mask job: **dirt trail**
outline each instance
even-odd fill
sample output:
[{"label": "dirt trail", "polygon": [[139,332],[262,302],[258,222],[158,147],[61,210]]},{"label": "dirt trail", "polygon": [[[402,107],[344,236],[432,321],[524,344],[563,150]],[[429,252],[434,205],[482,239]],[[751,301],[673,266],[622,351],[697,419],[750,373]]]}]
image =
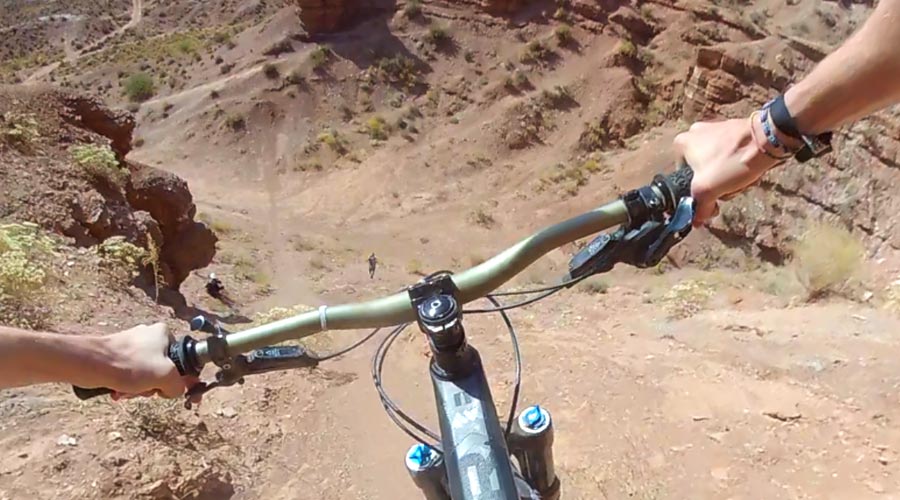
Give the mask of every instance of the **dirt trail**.
[{"label": "dirt trail", "polygon": [[[65,58],[67,63],[73,63],[86,54],[100,48],[108,41],[113,38],[118,36],[137,25],[142,20],[143,6],[143,0],[133,0],[131,15],[129,21],[118,28],[78,51],[72,51],[70,37],[67,29],[64,42]],[[36,70],[22,82],[26,84],[40,82],[60,66],[60,62],[54,62]]]}]

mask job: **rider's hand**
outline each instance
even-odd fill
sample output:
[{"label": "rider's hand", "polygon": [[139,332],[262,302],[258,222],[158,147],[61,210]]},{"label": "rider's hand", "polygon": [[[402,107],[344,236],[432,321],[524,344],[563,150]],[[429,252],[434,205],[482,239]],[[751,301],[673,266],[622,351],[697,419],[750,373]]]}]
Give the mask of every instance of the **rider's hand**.
[{"label": "rider's hand", "polygon": [[167,398],[181,397],[189,387],[199,381],[194,377],[182,377],[173,363],[168,357],[167,352],[172,336],[167,333],[166,325],[160,322],[149,326],[143,325],[104,337],[103,339],[109,352],[109,376],[104,385],[114,390],[113,399],[127,398],[139,395],[146,396],[157,394]]},{"label": "rider's hand", "polygon": [[[693,168],[692,194],[696,202],[695,226],[700,226],[718,213],[717,201],[744,190],[756,182],[767,170],[776,165],[778,161],[763,154],[760,148],[770,149],[766,143],[756,144],[750,126],[759,126],[758,121],[745,119],[733,119],[716,122],[698,122],[693,124],[687,132],[679,134],[674,140],[676,151]],[[762,130],[756,130],[755,135],[757,139],[765,140]]]}]

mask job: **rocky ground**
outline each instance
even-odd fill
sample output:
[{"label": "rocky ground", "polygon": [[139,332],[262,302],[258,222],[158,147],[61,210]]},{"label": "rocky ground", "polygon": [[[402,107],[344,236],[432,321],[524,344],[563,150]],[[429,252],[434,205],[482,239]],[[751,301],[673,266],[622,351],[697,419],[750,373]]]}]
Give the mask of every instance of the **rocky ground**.
[{"label": "rocky ground", "polygon": [[[1,81],[28,83],[0,87],[0,229],[29,244],[15,248],[43,271],[40,286],[14,303],[0,292],[2,319],[78,334],[107,332],[162,319],[180,334],[187,318],[199,312],[215,315],[238,329],[292,307],[339,303],[385,295],[435,269],[470,267],[539,228],[609,200],[671,166],[670,139],[694,119],[744,115],[809,69],[865,19],[872,7],[865,2],[526,1],[145,1],[84,4],[12,2],[1,16]],[[896,171],[900,120],[891,109],[839,132],[834,156],[773,171],[759,186],[729,203],[708,230],[697,231],[657,270],[620,270],[514,315],[525,357],[524,402],[540,402],[553,412],[557,428],[556,456],[566,498],[890,498],[900,494],[896,463],[900,439],[890,428],[896,412],[897,286]],[[417,498],[400,460],[410,441],[384,417],[368,373],[373,344],[309,372],[272,374],[214,393],[194,412],[160,400],[78,402],[65,386],[4,390],[0,406],[0,498]],[[423,342],[410,333],[392,352],[386,383],[401,405],[434,426]],[[501,414],[509,403],[511,356],[496,318],[471,318],[470,337],[484,355]],[[563,272],[575,245],[553,252],[514,280],[513,287],[548,283]],[[238,314],[201,293],[208,272],[223,277]],[[332,333],[309,344],[324,352],[348,344],[361,333]],[[365,259],[374,250],[381,262],[375,281],[368,278]]]}]

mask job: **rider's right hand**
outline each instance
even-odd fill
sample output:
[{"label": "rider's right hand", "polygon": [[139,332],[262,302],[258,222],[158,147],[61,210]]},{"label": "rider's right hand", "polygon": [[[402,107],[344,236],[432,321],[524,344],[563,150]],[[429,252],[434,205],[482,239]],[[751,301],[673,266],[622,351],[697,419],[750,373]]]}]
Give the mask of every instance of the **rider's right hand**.
[{"label": "rider's right hand", "polygon": [[[768,148],[767,144],[756,144],[750,127],[758,124],[745,118],[713,122],[698,122],[693,124],[688,131],[680,134],[674,139],[675,151],[693,168],[692,195],[696,201],[695,226],[702,225],[718,213],[718,200],[740,192],[752,185],[768,170],[777,164],[777,160],[765,155],[759,148]],[[756,139],[765,137],[759,129],[755,133]]]}]

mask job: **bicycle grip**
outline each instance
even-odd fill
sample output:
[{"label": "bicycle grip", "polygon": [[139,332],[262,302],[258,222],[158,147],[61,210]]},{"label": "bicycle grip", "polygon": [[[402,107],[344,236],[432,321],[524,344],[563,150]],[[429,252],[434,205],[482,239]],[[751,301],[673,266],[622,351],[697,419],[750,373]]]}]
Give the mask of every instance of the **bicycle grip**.
[{"label": "bicycle grip", "polygon": [[693,177],[693,168],[683,160],[681,160],[676,171],[666,176],[669,185],[673,196],[676,201],[686,197],[691,196],[691,185]]},{"label": "bicycle grip", "polygon": [[[191,336],[185,336],[179,340],[172,342],[169,346],[167,353],[168,358],[175,366],[181,376],[199,376],[201,370],[192,363],[194,346],[196,342]],[[109,395],[117,392],[112,389],[103,387],[97,388],[84,388],[73,385],[73,391],[78,398],[82,400],[86,400],[100,396]]]}]

